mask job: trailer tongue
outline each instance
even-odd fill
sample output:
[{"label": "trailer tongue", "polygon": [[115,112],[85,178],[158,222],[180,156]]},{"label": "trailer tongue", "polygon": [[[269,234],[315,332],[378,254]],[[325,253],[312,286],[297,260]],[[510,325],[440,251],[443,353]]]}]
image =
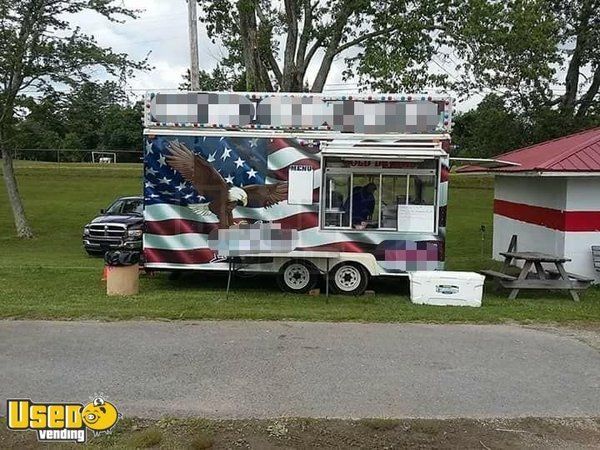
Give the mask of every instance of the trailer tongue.
[{"label": "trailer tongue", "polygon": [[294,230],[294,248],[268,252],[264,248],[280,248],[270,242],[252,246],[252,239],[272,239],[260,236],[230,244],[248,249],[236,254],[232,264],[239,271],[276,273],[283,289],[294,292],[306,292],[314,287],[321,273],[328,273],[333,292],[361,294],[372,276],[403,276],[418,270],[443,270],[447,196],[449,135],[453,106],[449,98],[404,95],[333,96],[308,94],[154,93],[147,95],[145,113],[145,219],[144,250],[147,268],[170,270],[228,270],[222,245],[209,245],[209,234],[218,230],[244,228],[246,224],[265,224],[257,229]]}]

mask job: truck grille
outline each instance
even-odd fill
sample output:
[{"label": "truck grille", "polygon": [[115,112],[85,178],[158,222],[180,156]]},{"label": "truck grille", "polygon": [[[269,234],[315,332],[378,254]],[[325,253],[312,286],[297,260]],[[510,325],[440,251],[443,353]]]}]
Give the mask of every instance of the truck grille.
[{"label": "truck grille", "polygon": [[94,224],[89,226],[89,237],[98,239],[106,241],[115,240],[115,241],[120,240],[125,236],[126,230],[126,226],[121,224]]}]

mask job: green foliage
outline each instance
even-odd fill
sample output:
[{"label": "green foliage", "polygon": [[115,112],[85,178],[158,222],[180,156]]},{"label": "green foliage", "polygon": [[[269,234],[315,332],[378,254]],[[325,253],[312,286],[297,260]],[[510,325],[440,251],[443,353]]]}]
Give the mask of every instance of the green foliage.
[{"label": "green foliage", "polygon": [[12,144],[13,148],[37,148],[44,149],[63,148],[63,141],[66,130],[64,117],[59,112],[61,101],[61,95],[57,93],[49,93],[48,95],[36,100],[31,98],[23,101],[23,106],[26,112],[25,117],[21,117],[15,118],[13,129]]},{"label": "green foliage", "polygon": [[100,67],[109,74],[123,79],[132,74],[133,69],[146,69],[145,63],[131,61],[126,54],[115,53],[109,48],[100,47],[93,37],[85,34],[78,28],[72,29],[68,21],[69,15],[88,10],[95,11],[109,20],[115,21],[119,17],[135,17],[135,11],[114,5],[114,0],[59,0],[50,2],[42,0],[24,0],[18,1],[0,0],[0,98],[5,101],[0,103],[1,124],[6,125],[14,113],[15,101],[17,106],[29,92],[38,91],[52,92],[57,83],[73,86],[85,81],[91,80],[94,72]]},{"label": "green foliage", "polygon": [[[226,68],[221,65],[219,65],[210,72],[201,69],[199,74],[200,90],[205,91],[245,91],[245,74],[234,71]],[[190,76],[189,69],[184,76],[184,82],[180,84],[179,88],[182,90],[191,90]]]},{"label": "green foliage", "polygon": [[457,149],[457,154],[463,157],[470,157],[487,158],[520,147],[525,144],[526,140],[524,126],[515,113],[510,110],[502,99],[496,95],[492,94],[486,96],[476,109],[457,115],[452,133],[453,143]]},{"label": "green foliage", "polygon": [[105,111],[105,118],[103,122],[101,142],[102,142],[102,149],[114,149],[141,150],[142,136],[142,129],[143,105],[140,101],[132,105],[112,105]]},{"label": "green foliage", "polygon": [[[83,82],[68,93],[51,93],[37,101],[28,102],[27,115],[22,119],[18,119],[13,128],[14,137],[12,141],[15,149],[70,149],[93,150],[140,150],[143,129],[141,120],[142,114],[142,103],[131,104],[125,93],[116,82],[107,81],[103,83]],[[56,155],[52,152],[21,152],[23,159],[56,160]],[[66,152],[60,158],[64,161],[81,161],[86,153]],[[131,155],[134,161],[137,156]]]},{"label": "green foliage", "polygon": [[344,73],[346,79],[357,78],[362,87],[383,91],[418,91],[431,86],[453,88],[465,94],[475,88],[500,88],[523,92],[527,86],[533,88],[541,82],[545,87],[556,72],[555,63],[559,62],[558,45],[562,39],[558,31],[561,23],[556,14],[551,14],[551,0],[509,0],[501,2],[488,0],[379,0],[375,1],[353,0],[322,1],[286,0],[281,7],[262,0],[221,0],[212,2],[199,2],[209,36],[225,46],[230,55],[221,63],[239,73],[240,67],[252,72],[264,72],[269,81],[263,88],[278,87],[284,90],[303,90],[308,65],[313,64],[318,72],[310,90],[321,91],[335,57],[345,56],[346,67]]},{"label": "green foliage", "polygon": [[512,99],[528,94],[532,87],[542,82],[548,82],[555,73],[554,63],[558,62],[557,49],[558,41],[557,32],[559,25],[555,17],[547,12],[549,5],[548,0],[511,0],[500,2],[484,0],[469,0],[460,2],[452,12],[450,38],[448,43],[462,62],[457,65],[461,78],[452,84],[454,88],[465,94],[474,89],[501,89]]},{"label": "green foliage", "polygon": [[[78,28],[72,28],[68,20],[74,14],[85,12],[96,12],[108,20],[117,21],[119,17],[136,17],[136,12],[117,5],[115,0],[0,0],[0,150],[4,172],[4,178],[18,236],[25,238],[33,238],[33,233],[28,224],[12,165],[11,149],[15,147],[16,127],[19,116],[34,106],[34,97],[54,95],[46,110],[42,114],[51,112],[56,93],[56,86],[71,88],[93,80],[93,74],[100,72],[110,77],[116,77],[122,82],[137,69],[147,69],[146,63],[133,61],[126,55],[98,45],[93,36],[86,35]],[[77,145],[86,140],[84,136],[69,135],[68,145]],[[29,128],[30,133],[41,135],[44,131],[37,127],[38,121]],[[45,144],[55,143],[57,136],[53,130]]]},{"label": "green foliage", "polygon": [[570,134],[585,129],[600,125],[600,115],[589,114],[584,117],[565,113],[559,109],[548,107],[540,107],[527,111],[517,111],[509,105],[507,101],[495,94],[489,94],[475,109],[456,116],[452,134],[453,142],[456,146],[457,150],[455,154],[464,157],[488,158],[512,150]]},{"label": "green foliage", "polygon": [[[332,61],[343,57],[345,62],[343,73],[345,80],[357,80],[361,88],[387,92],[414,91],[443,88],[457,92],[463,97],[489,90],[499,93],[503,104],[482,105],[479,111],[459,118],[457,135],[468,155],[490,155],[529,142],[538,142],[596,124],[600,113],[600,0],[391,0],[366,1],[362,0],[286,0],[276,4],[263,0],[222,0],[207,2],[198,0],[209,37],[226,48],[227,56],[220,63],[217,73],[210,74],[206,85],[230,89],[235,84],[221,81],[223,72],[245,84],[245,90],[321,91],[332,68]],[[308,66],[316,74],[307,89]]]}]

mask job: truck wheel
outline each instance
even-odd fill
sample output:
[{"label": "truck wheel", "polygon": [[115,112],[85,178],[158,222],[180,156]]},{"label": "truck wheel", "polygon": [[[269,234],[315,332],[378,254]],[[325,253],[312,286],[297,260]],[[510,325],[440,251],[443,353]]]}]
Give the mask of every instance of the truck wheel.
[{"label": "truck wheel", "polygon": [[305,293],[312,289],[316,286],[318,279],[318,271],[309,261],[295,260],[293,261],[289,261],[282,266],[277,277],[277,282],[279,286],[283,291],[295,293]]},{"label": "truck wheel", "polygon": [[342,262],[333,268],[330,273],[330,287],[332,291],[337,294],[352,295],[362,295],[366,289],[369,281],[368,273],[362,265],[356,263],[346,262]]}]

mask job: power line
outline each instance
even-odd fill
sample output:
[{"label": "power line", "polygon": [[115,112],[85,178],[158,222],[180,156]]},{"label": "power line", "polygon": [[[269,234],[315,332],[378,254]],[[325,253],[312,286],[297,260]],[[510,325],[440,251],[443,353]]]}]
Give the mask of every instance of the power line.
[{"label": "power line", "polygon": [[459,80],[444,67],[434,58],[433,57],[431,58],[434,63],[455,81],[457,81]]}]

